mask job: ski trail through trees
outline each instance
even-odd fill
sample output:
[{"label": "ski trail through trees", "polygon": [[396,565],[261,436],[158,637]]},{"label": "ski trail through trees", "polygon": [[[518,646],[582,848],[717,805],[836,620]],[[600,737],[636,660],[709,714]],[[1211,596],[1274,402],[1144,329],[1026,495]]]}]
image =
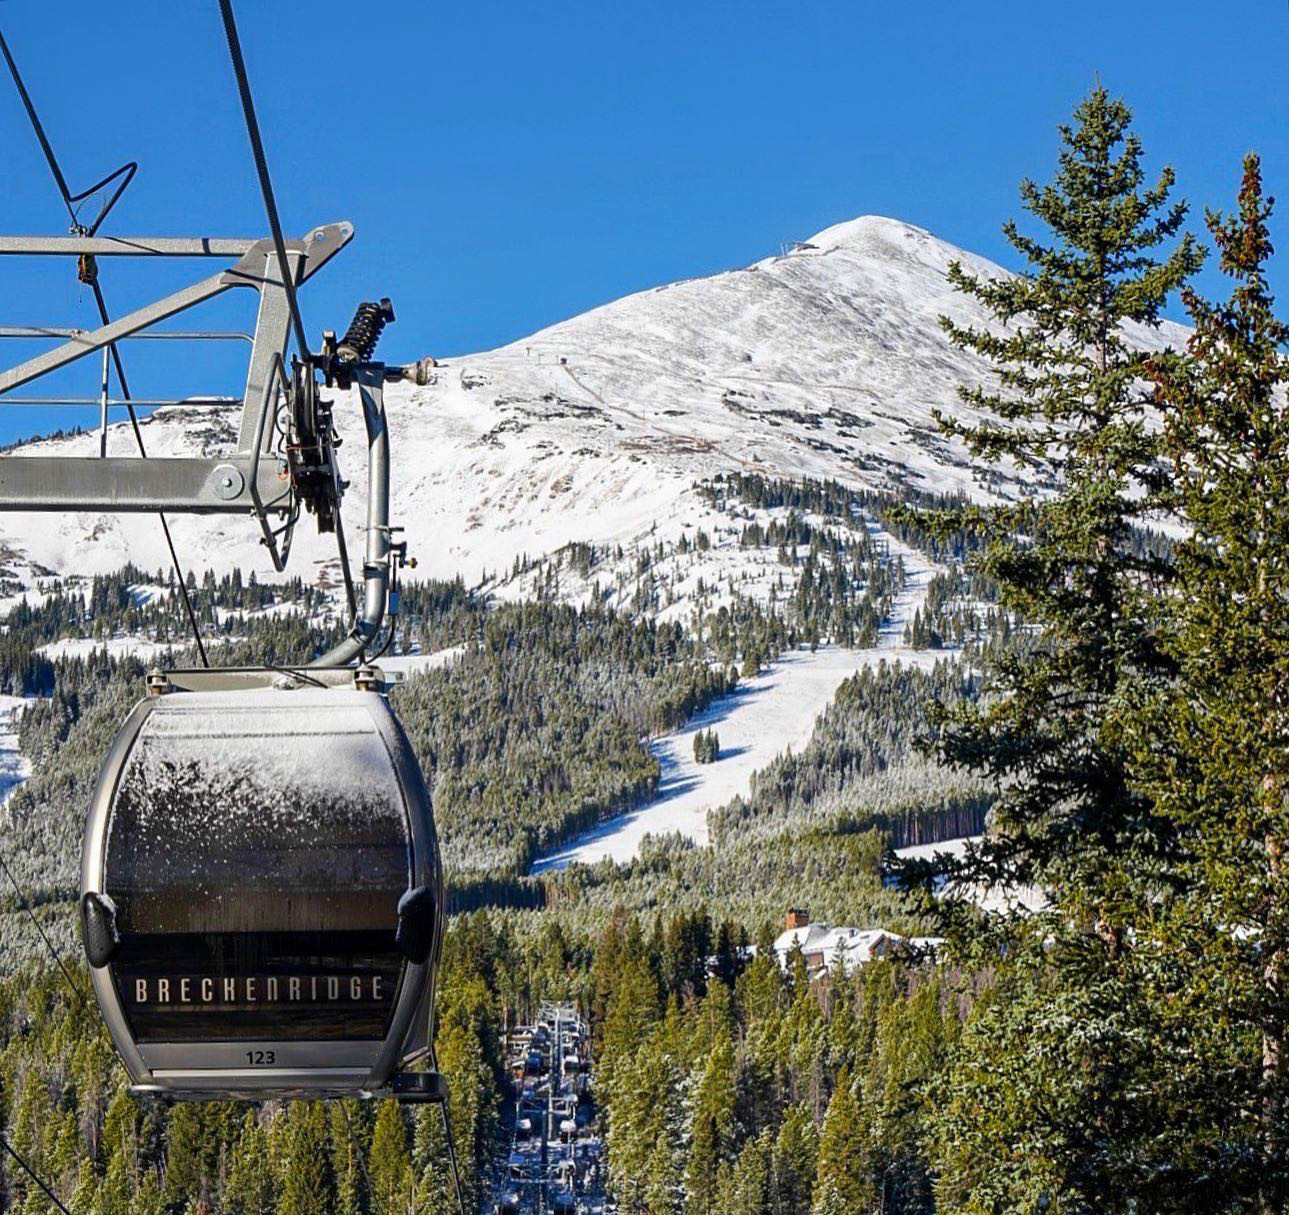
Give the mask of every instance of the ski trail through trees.
[{"label": "ski trail through trees", "polygon": [[[873,647],[854,650],[822,645],[813,653],[805,648],[785,653],[754,678],[740,681],[736,690],[691,719],[684,728],[654,740],[651,747],[662,768],[658,792],[648,804],[608,820],[536,861],[532,872],[563,868],[574,862],[592,864],[607,857],[620,863],[635,857],[645,836],[677,832],[699,844],[708,843],[707,811],[749,791],[751,776],[787,749],[802,750],[812,735],[817,717],[832,700],[840,683],[865,667],[885,660],[931,666],[944,653],[912,649],[904,644],[904,628],[925,601],[930,580],[941,568],[870,522],[873,537],[889,543],[891,559],[903,558],[906,579]],[[694,757],[694,735],[709,728],[719,736],[720,752],[716,762],[699,764]]]}]

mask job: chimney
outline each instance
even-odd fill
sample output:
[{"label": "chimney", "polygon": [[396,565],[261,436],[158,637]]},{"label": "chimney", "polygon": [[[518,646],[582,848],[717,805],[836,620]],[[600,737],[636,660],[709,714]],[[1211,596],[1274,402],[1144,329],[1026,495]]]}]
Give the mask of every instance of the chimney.
[{"label": "chimney", "polygon": [[809,926],[809,913],[807,908],[788,908],[786,916],[786,928],[789,931]]}]

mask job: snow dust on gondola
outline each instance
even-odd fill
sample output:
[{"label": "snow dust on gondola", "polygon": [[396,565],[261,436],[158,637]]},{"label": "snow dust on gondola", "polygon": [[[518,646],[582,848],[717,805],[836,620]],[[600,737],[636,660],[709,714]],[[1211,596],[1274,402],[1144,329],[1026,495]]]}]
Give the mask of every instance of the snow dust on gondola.
[{"label": "snow dust on gondola", "polygon": [[597,1130],[591,1082],[591,1046],[588,1028],[572,1005],[544,1003],[534,1024],[515,1027],[507,1036],[514,1099],[512,1139],[504,1176],[497,1184],[492,1209],[493,1215],[610,1215],[618,1207],[605,1197],[606,1163],[603,1157],[603,1142]]},{"label": "snow dust on gondola", "polygon": [[381,693],[347,688],[264,688],[240,692],[176,692],[147,698],[132,713],[107,758],[92,807],[83,856],[83,916],[94,990],[136,1090],[168,1096],[338,1095],[386,1090],[396,1069],[426,1055],[441,924],[441,875],[428,795],[408,742]]}]

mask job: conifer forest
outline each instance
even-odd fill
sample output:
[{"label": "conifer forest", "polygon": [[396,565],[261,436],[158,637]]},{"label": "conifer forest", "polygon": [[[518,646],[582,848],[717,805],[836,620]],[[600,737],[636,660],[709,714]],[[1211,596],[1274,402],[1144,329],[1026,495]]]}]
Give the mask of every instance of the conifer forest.
[{"label": "conifer forest", "polygon": [[[1097,84],[1059,131],[1048,181],[1021,183],[1018,218],[1004,226],[1017,273],[994,277],[954,260],[947,287],[977,311],[940,318],[948,343],[988,367],[922,441],[960,444],[983,479],[1031,469],[1024,494],[942,492],[856,466],[853,482],[744,467],[694,482],[705,522],[628,547],[572,541],[471,581],[406,577],[388,655],[408,670],[390,698],[430,783],[450,911],[437,980],[434,1044],[467,1212],[495,1212],[515,1131],[515,1083],[506,1036],[548,1000],[572,1004],[590,1028],[590,1089],[604,1146],[602,1210],[628,1215],[1193,1215],[1289,1212],[1289,312],[1270,293],[1272,190],[1256,152],[1230,167],[1230,196],[1188,205],[1161,148],[1144,149],[1127,104]],[[438,1215],[457,1206],[440,1107],[381,1101],[162,1102],[135,1098],[94,1001],[76,916],[82,827],[103,756],[152,668],[197,666],[179,585],[165,569],[44,578],[40,595],[15,591],[5,554],[0,693],[22,703],[11,727],[29,770],[0,811],[0,1212],[87,1215]],[[236,568],[186,582],[199,626],[223,664],[295,664],[345,636],[338,598],[302,576],[273,580]],[[822,654],[859,655],[823,703],[692,830],[648,830],[630,854],[557,855],[686,791],[676,773],[726,789],[748,746],[726,716],[791,666]],[[856,928],[852,953],[813,944],[806,923]],[[1167,309],[1185,309],[1185,340],[1155,340]],[[899,617],[917,569],[927,578],[915,609]]]}]

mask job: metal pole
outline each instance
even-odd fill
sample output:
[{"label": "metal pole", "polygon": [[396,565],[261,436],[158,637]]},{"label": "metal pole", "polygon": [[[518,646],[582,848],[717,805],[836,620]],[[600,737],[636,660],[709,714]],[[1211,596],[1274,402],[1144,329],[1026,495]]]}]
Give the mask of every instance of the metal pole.
[{"label": "metal pole", "polygon": [[104,346],[102,353],[102,369],[100,407],[100,458],[105,458],[107,454],[109,407],[109,352],[112,347]]},{"label": "metal pole", "polygon": [[355,659],[361,659],[367,649],[377,638],[386,609],[390,579],[389,472],[389,444],[383,401],[383,366],[368,363],[359,367],[354,378],[361,399],[368,440],[369,474],[364,566],[363,610],[346,638],[309,665],[313,667],[343,666]]}]

